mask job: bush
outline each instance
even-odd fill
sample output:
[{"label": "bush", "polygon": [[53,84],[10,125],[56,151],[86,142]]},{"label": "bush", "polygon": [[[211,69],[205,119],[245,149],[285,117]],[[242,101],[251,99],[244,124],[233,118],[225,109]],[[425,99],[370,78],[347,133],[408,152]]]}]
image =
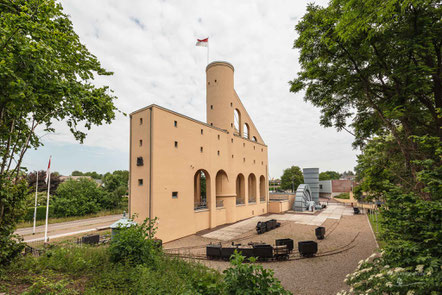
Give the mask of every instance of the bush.
[{"label": "bush", "polygon": [[333,198],[345,199],[349,199],[350,198],[349,193],[342,193],[338,195]]},{"label": "bush", "polygon": [[244,263],[245,257],[239,254],[235,250],[235,253],[232,257],[230,263],[233,266],[224,271],[225,277],[225,288],[226,294],[251,294],[249,295],[258,294],[274,295],[287,294],[291,294],[290,292],[285,290],[278,279],[274,278],[272,270],[268,270],[259,265],[253,264],[257,260],[250,257],[250,264]]},{"label": "bush", "polygon": [[53,203],[54,214],[58,217],[81,216],[88,214],[96,213],[102,209],[102,205],[107,194],[99,187],[95,181],[88,179],[80,179],[78,180],[68,180],[59,185]]},{"label": "bush", "polygon": [[[46,206],[38,206],[37,209],[36,216],[36,220],[44,220],[46,217]],[[24,217],[24,221],[28,222],[32,222],[34,217],[34,207],[30,207],[26,209],[26,212]],[[54,211],[52,206],[50,204],[49,209],[49,218],[53,217],[55,216]]]},{"label": "bush", "polygon": [[111,242],[109,249],[110,257],[111,261],[116,262],[124,262],[132,265],[143,264],[154,265],[155,263],[156,256],[158,256],[158,247],[155,246],[155,241],[153,240],[156,230],[155,224],[156,222],[156,218],[152,220],[146,218],[141,225],[135,225],[125,228],[120,228],[118,232]]}]

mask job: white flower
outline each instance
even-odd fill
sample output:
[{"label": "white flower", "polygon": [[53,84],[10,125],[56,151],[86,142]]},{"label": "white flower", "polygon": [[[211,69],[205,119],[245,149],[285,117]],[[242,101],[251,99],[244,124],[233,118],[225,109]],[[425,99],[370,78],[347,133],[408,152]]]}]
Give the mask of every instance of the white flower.
[{"label": "white flower", "polygon": [[416,293],[412,290],[409,290],[407,293],[407,295],[413,295]]},{"label": "white flower", "polygon": [[425,265],[417,265],[416,267],[416,271],[421,272],[423,272],[424,266]]},{"label": "white flower", "polygon": [[394,286],[393,285],[391,282],[387,282],[386,285],[386,286],[390,288]]},{"label": "white flower", "polygon": [[394,269],[394,272],[400,272],[406,270],[404,268],[398,267]]},{"label": "white flower", "polygon": [[383,276],[383,274],[381,273],[379,273],[374,276],[378,278],[379,278]]},{"label": "white flower", "polygon": [[385,265],[384,268],[386,269],[390,267],[389,265]]},{"label": "white flower", "polygon": [[361,264],[365,261],[363,260],[361,260],[357,263],[360,264]]},{"label": "white flower", "polygon": [[392,275],[393,273],[392,269],[391,271],[390,269],[387,273],[388,275]]},{"label": "white flower", "polygon": [[370,293],[372,290],[373,289],[368,289],[366,294]]},{"label": "white flower", "polygon": [[350,292],[354,292],[352,291],[354,290],[352,286],[349,291]]},{"label": "white flower", "polygon": [[433,275],[432,274],[432,271],[430,270],[429,270],[426,275],[429,276]]},{"label": "white flower", "polygon": [[373,258],[377,256],[377,255],[378,254],[374,253],[370,255],[369,258]]}]

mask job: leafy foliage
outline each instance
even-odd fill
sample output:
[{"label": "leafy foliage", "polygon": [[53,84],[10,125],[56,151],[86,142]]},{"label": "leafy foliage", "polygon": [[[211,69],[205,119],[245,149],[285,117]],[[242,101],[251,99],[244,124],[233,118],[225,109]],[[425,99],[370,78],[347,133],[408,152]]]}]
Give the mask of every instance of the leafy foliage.
[{"label": "leafy foliage", "polygon": [[287,291],[281,286],[280,281],[273,277],[273,270],[265,269],[260,265],[254,264],[257,260],[254,258],[250,258],[250,263],[245,263],[245,257],[239,254],[238,254],[236,250],[234,255],[232,255],[230,262],[232,266],[224,271],[225,277],[225,288],[226,294],[238,295],[243,294],[255,295],[254,294],[271,295],[292,294]]},{"label": "leafy foliage", "polygon": [[286,190],[291,190],[296,191],[297,187],[301,184],[305,182],[304,181],[303,175],[301,169],[297,166],[291,166],[291,167],[284,170],[281,179],[281,186],[280,184],[281,189]]},{"label": "leafy foliage", "polygon": [[56,196],[52,202],[51,206],[53,207],[54,213],[57,217],[78,216],[94,213],[100,211],[104,202],[107,194],[99,187],[95,181],[88,179],[71,180],[71,179],[60,184],[56,192]]},{"label": "leafy foliage", "polygon": [[[46,171],[42,170],[37,172],[34,172],[28,173],[26,179],[28,183],[29,187],[31,191],[35,192],[35,190],[37,179],[37,174],[38,172],[38,192],[46,192],[47,190],[47,183],[45,182],[46,176]],[[58,187],[61,181],[60,176],[58,172],[53,172],[52,174],[51,172],[50,189],[50,194],[54,194]]]},{"label": "leafy foliage", "polygon": [[335,171],[324,171],[326,172],[321,172],[319,175],[319,180],[335,180],[340,179],[340,173],[339,173]]},{"label": "leafy foliage", "polygon": [[110,258],[112,262],[123,262],[134,265],[139,264],[144,264],[151,265],[155,264],[155,259],[158,250],[155,244],[154,238],[156,231],[156,218],[152,220],[146,218],[141,225],[136,224],[129,227],[120,227],[117,234],[113,239],[109,248]]}]

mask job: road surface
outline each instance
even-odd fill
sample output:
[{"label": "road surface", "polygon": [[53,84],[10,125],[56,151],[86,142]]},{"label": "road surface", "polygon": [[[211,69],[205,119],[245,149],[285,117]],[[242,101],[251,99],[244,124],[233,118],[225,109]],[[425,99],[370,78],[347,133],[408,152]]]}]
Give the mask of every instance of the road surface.
[{"label": "road surface", "polygon": [[[121,213],[116,215],[111,215],[92,218],[73,221],[59,223],[49,224],[48,227],[48,235],[49,239],[57,238],[95,231],[98,229],[109,226],[116,221],[123,217]],[[15,234],[22,236],[25,242],[35,242],[40,241],[44,239],[44,235],[45,225],[37,226],[35,235],[32,234],[33,228],[31,227],[23,228],[15,230]]]}]

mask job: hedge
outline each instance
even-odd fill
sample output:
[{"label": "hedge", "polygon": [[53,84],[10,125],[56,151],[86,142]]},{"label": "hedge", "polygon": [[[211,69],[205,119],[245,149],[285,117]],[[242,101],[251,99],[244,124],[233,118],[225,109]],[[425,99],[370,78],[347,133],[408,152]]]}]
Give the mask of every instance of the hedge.
[{"label": "hedge", "polygon": [[[46,206],[38,206],[37,209],[36,220],[44,220],[46,217]],[[34,207],[29,207],[31,208],[27,208],[26,213],[24,217],[24,221],[29,222],[33,221],[34,211]],[[55,217],[52,206],[49,206],[49,217]]]}]

